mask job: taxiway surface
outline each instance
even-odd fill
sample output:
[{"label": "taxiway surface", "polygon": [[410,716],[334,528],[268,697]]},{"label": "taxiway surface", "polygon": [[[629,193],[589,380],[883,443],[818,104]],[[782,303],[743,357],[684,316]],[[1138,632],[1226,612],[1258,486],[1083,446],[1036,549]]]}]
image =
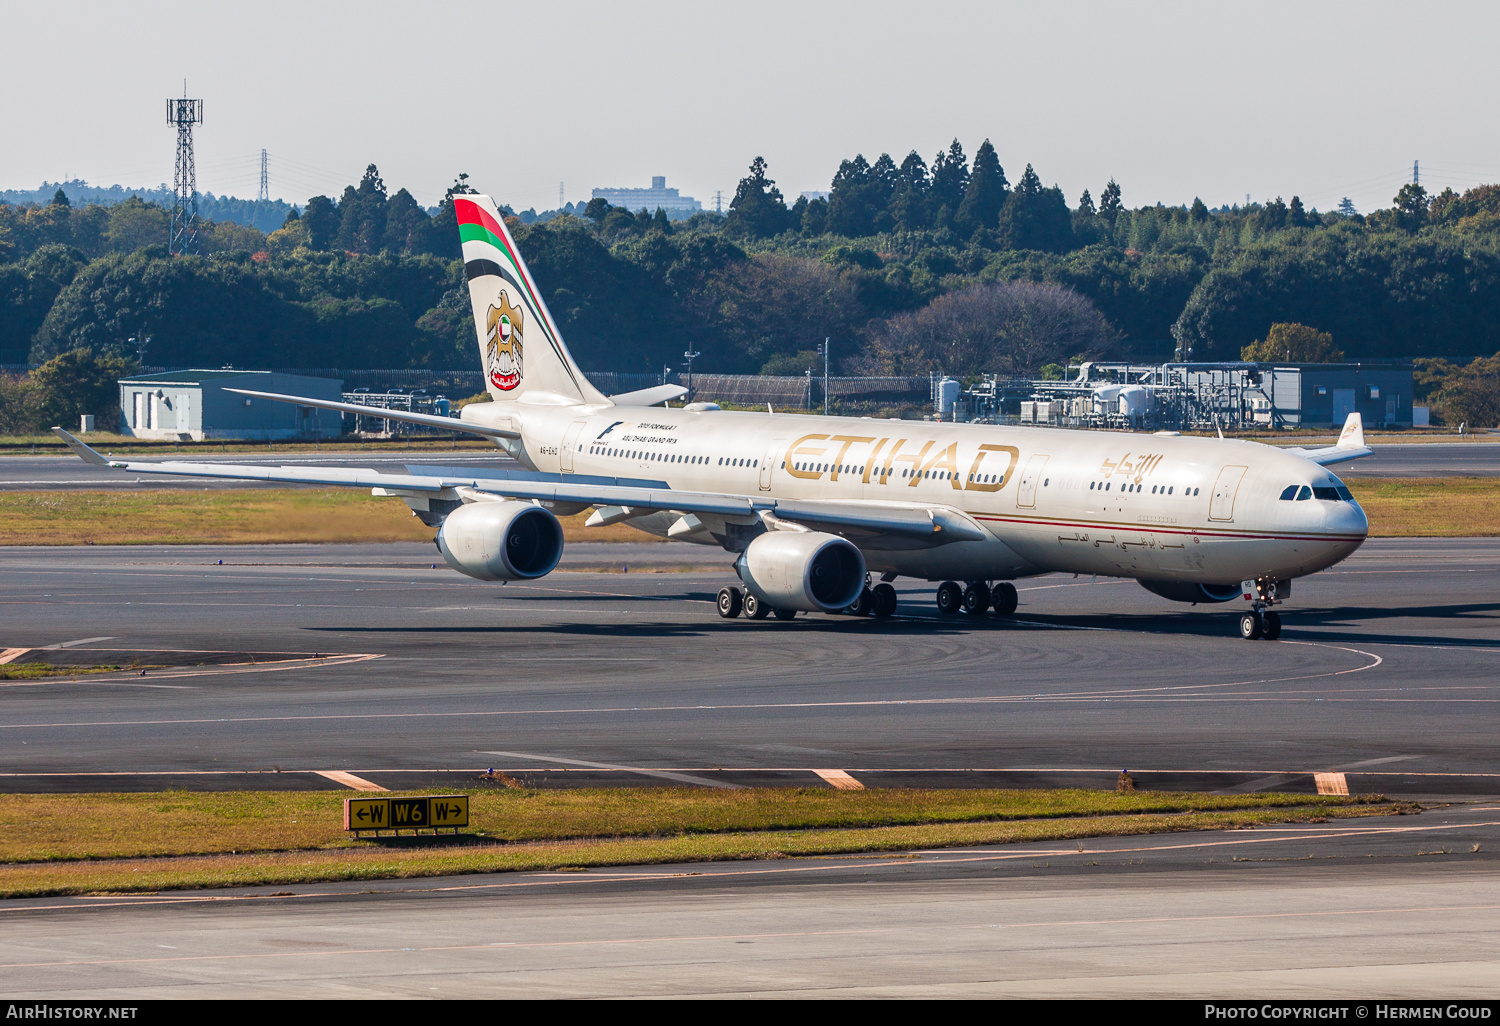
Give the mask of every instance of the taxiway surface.
[{"label": "taxiway surface", "polygon": [[[1232,607],[1182,606],[1156,598],[1130,582],[1056,576],[1021,582],[1021,606],[1014,620],[938,618],[928,585],[901,584],[902,608],[892,621],[803,616],[790,623],[718,619],[710,599],[731,576],[724,552],[685,545],[570,546],[563,573],[499,588],[448,571],[428,545],[0,549],[7,585],[0,602],[0,647],[33,649],[73,642],[68,659],[124,665],[136,657],[153,670],[0,686],[0,770],[5,790],[44,790],[336,786],[317,771],[350,771],[386,787],[462,784],[492,766],[545,786],[570,783],[818,784],[817,770],[841,768],[868,785],[1110,784],[1123,767],[1148,786],[1217,790],[1313,790],[1315,772],[1343,773],[1350,789],[1410,795],[1492,794],[1500,790],[1494,731],[1500,691],[1500,540],[1372,540],[1340,567],[1297,582],[1279,643],[1239,641]],[[180,650],[261,653],[255,663],[195,666]],[[566,572],[570,568],[631,568],[632,573]],[[687,565],[690,572],[638,572]]]}]

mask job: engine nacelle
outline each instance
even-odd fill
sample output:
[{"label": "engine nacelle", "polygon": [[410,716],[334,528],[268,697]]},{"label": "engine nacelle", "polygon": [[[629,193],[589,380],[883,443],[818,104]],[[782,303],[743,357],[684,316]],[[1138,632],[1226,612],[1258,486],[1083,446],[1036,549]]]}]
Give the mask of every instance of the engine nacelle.
[{"label": "engine nacelle", "polygon": [[1240,598],[1242,594],[1240,584],[1207,584],[1191,582],[1141,580],[1140,584],[1149,591],[1173,601],[1197,603],[1201,602],[1220,603]]},{"label": "engine nacelle", "polygon": [[484,581],[507,581],[539,578],[551,572],[560,560],[563,548],[563,531],[557,519],[549,510],[532,504],[516,501],[492,502],[482,501],[464,505],[447,515],[435,538],[446,563],[461,573]]},{"label": "engine nacelle", "polygon": [[866,565],[860,549],[847,540],[831,534],[812,532],[771,531],[753,538],[737,562],[735,569],[747,588],[771,608],[817,612],[838,612],[854,603],[865,585]]}]

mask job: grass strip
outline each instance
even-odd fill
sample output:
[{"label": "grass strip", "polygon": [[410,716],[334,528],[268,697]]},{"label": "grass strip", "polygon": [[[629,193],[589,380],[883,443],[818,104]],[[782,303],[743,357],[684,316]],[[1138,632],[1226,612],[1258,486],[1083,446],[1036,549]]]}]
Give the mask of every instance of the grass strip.
[{"label": "grass strip", "polygon": [[33,680],[44,679],[56,676],[76,676],[109,673],[120,671],[123,667],[117,665],[77,666],[55,666],[44,663],[25,663],[21,664],[0,664],[0,681],[17,680]]},{"label": "grass strip", "polygon": [[[1212,795],[1144,791],[1119,793],[1079,789],[875,789],[843,792],[824,787],[720,789],[663,787],[551,789],[509,788],[482,785],[470,788],[472,832],[481,837],[511,843],[579,838],[632,837],[796,829],[877,827],[931,823],[1274,809],[1315,805],[1331,809],[1355,803],[1350,797],[1284,794]],[[357,847],[364,845],[342,831],[343,790],[271,791],[26,794],[0,795],[0,863]],[[408,792],[414,794],[451,793],[438,790]]]},{"label": "grass strip", "polygon": [[[436,532],[420,522],[400,499],[373,496],[359,489],[212,489],[197,490],[101,491],[77,490],[0,492],[0,545],[70,545],[328,543],[430,541]],[[657,541],[654,537],[622,524],[599,528],[584,528],[586,514],[561,518],[566,542]]]},{"label": "grass strip", "polygon": [[584,839],[504,844],[482,841],[470,844],[365,842],[357,849],[0,865],[0,897],[17,897],[97,893],[140,893],[178,889],[293,884],[544,870],[573,870],[655,864],[821,856],[953,846],[983,845],[1167,832],[1235,829],[1275,823],[1321,821],[1334,817],[1379,815],[1402,811],[1396,805],[1351,803],[1332,807],[1302,795],[1302,803],[1268,808],[1171,814],[1136,814],[890,826],[687,834],[668,837]]},{"label": "grass strip", "polygon": [[1475,537],[1500,535],[1500,478],[1468,477],[1421,478],[1353,478],[1343,479],[1368,515],[1371,537]]}]

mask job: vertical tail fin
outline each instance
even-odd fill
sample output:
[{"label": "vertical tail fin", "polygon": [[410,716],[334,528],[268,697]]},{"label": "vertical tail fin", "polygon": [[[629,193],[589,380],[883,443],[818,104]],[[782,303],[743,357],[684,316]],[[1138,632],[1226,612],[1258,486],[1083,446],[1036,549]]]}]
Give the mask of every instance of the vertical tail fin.
[{"label": "vertical tail fin", "polygon": [[489,196],[460,194],[453,196],[486,387],[494,401],[513,400],[526,394],[535,399],[565,403],[610,404],[584,376],[572,358],[501,215]]}]

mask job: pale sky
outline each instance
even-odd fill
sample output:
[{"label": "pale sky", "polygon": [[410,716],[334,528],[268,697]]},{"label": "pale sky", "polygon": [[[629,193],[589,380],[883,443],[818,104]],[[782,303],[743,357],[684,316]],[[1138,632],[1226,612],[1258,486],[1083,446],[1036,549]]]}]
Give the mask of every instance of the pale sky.
[{"label": "pale sky", "polygon": [[714,189],[730,194],[752,158],[762,154],[787,197],[827,186],[841,158],[916,150],[927,160],[957,135],[969,155],[990,137],[1012,182],[1032,162],[1045,183],[1062,185],[1070,205],[1114,176],[1131,206],[1202,198],[1212,206],[1296,195],[1324,210],[1347,194],[1362,212],[1388,204],[1419,158],[1429,191],[1500,181],[1500,133],[1495,132],[1500,5],[1492,3],[958,3],[863,3],[469,2],[458,5],[258,1],[245,3],[83,2],[59,6],[12,1],[3,8],[4,60],[0,62],[0,188],[30,188],[71,175],[98,185],[171,183],[175,142],[163,101],[187,89],[206,104],[196,143],[199,190],[254,198],[262,146],[270,152],[271,195],[300,203],[320,191],[334,196],[374,161],[391,190],[405,185],[424,205],[435,203],[457,173],[515,209],[556,207],[560,180],[571,202],[598,186],[647,186],[654,173],[710,206]]}]

